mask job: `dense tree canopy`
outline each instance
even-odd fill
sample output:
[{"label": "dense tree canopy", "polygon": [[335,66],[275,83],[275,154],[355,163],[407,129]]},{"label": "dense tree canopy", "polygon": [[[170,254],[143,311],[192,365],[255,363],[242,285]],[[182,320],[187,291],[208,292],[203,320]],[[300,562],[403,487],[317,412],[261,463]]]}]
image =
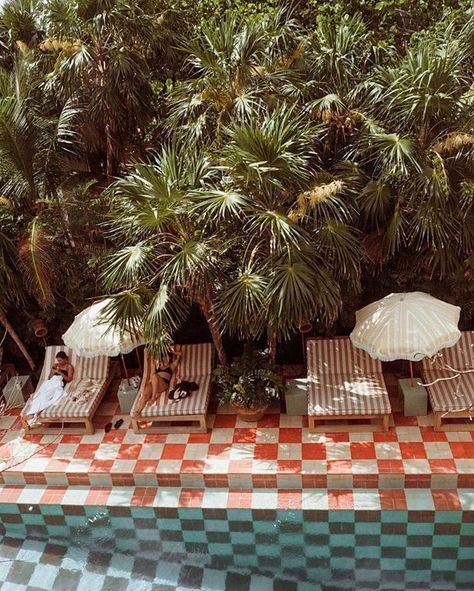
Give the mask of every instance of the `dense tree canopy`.
[{"label": "dense tree canopy", "polygon": [[157,350],[164,349],[192,310],[198,310],[209,329],[222,361],[227,357],[223,337],[266,340],[272,352],[308,322],[319,332],[350,326],[355,308],[392,290],[424,289],[463,307],[462,322],[471,323],[474,311],[473,267],[474,237],[474,14],[468,2],[404,0],[318,2],[301,0],[288,7],[274,0],[247,2],[166,0],[8,0],[0,11],[0,323],[8,320],[25,339],[31,339],[31,320],[40,316],[50,323],[50,338],[56,340],[71,319],[92,297],[113,294],[110,316],[123,325],[144,326],[146,336]]}]

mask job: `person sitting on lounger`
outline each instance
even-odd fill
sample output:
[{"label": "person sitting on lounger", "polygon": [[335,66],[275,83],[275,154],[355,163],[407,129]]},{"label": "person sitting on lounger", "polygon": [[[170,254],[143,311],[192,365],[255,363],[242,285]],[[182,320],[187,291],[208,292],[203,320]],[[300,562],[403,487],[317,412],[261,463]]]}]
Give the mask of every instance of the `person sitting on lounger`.
[{"label": "person sitting on lounger", "polygon": [[155,363],[155,369],[151,372],[150,380],[144,389],[141,397],[135,409],[134,416],[139,416],[145,406],[155,403],[161,394],[169,391],[172,378],[175,373],[180,362],[182,353],[170,349],[170,355],[166,357],[159,363]]},{"label": "person sitting on lounger", "polygon": [[72,381],[74,373],[74,368],[70,362],[68,356],[62,350],[56,354],[56,362],[52,367],[48,379],[41,386],[35,394],[33,394],[28,403],[28,407],[27,420],[30,425],[34,423],[38,414],[56,403],[64,394],[64,389],[67,383]]}]

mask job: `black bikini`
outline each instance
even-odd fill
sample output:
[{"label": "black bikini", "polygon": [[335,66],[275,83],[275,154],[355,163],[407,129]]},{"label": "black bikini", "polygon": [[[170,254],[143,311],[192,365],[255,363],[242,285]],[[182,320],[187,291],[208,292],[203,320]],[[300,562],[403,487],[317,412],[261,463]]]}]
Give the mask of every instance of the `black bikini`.
[{"label": "black bikini", "polygon": [[163,368],[159,367],[155,369],[155,373],[167,373],[170,377],[170,379],[168,379],[162,376],[160,376],[162,379],[166,384],[170,384],[172,373],[173,375],[173,371],[170,366],[165,367],[167,368]]}]

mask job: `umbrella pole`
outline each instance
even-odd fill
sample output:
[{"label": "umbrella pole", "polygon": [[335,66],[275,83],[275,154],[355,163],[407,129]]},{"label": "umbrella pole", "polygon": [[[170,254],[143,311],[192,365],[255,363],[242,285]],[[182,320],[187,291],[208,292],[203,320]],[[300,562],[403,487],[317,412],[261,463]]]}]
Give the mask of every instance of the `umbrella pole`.
[{"label": "umbrella pole", "polygon": [[415,384],[414,383],[413,367],[413,363],[410,359],[409,361],[410,375],[410,386],[413,388]]},{"label": "umbrella pole", "polygon": [[125,375],[125,376],[129,385],[130,385],[129,377],[128,374],[123,354],[121,354],[121,358],[124,371]]},{"label": "umbrella pole", "polygon": [[138,360],[139,368],[141,375],[143,372],[143,370],[139,353],[137,348],[135,349],[137,360]]}]

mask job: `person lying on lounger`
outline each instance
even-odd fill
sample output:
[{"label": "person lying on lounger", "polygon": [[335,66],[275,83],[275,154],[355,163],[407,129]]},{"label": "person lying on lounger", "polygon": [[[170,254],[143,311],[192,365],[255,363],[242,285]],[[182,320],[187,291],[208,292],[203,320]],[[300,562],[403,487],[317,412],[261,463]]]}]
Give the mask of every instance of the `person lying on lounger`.
[{"label": "person lying on lounger", "polygon": [[149,382],[146,385],[140,399],[137,404],[134,411],[134,416],[139,416],[145,406],[155,403],[158,399],[160,395],[169,390],[173,375],[175,374],[180,362],[182,353],[171,348],[170,354],[158,363],[155,362],[155,367],[151,374]]},{"label": "person lying on lounger", "polygon": [[43,383],[35,394],[33,394],[27,404],[28,411],[26,419],[30,425],[34,424],[39,413],[56,403],[64,394],[64,389],[67,383],[72,381],[74,374],[74,368],[70,362],[66,353],[59,351],[56,356],[56,360],[51,369],[48,380]]}]

